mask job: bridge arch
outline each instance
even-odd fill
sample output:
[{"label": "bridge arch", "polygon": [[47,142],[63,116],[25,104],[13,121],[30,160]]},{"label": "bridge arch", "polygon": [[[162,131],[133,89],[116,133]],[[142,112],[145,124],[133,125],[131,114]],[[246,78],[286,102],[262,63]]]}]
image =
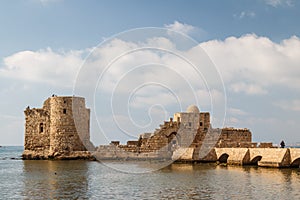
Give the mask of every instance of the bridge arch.
[{"label": "bridge arch", "polygon": [[290,166],[293,167],[300,167],[300,157],[298,158],[297,158],[293,161],[292,161]]},{"label": "bridge arch", "polygon": [[218,159],[219,162],[222,163],[227,163],[227,162],[229,155],[227,153],[223,153]]},{"label": "bridge arch", "polygon": [[256,156],[251,160],[250,159],[250,164],[253,165],[258,165],[258,163],[262,158],[262,156],[258,155]]}]

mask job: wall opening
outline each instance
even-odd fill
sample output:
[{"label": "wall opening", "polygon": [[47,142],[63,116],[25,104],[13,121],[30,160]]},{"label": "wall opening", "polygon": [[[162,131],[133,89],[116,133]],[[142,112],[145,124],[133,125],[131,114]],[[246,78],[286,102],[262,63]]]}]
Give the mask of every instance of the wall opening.
[{"label": "wall opening", "polygon": [[63,114],[66,114],[67,112],[67,110],[65,109],[63,109]]},{"label": "wall opening", "polygon": [[295,167],[296,169],[296,167],[299,168],[300,168],[300,158],[298,158],[292,162],[290,166],[293,167]]},{"label": "wall opening", "polygon": [[253,158],[250,162],[251,165],[258,165],[258,163],[262,158],[262,156],[257,156]]},{"label": "wall opening", "polygon": [[200,122],[200,126],[203,126],[203,124],[204,123]]},{"label": "wall opening", "polygon": [[229,156],[229,155],[225,153],[223,154],[222,154],[218,160],[220,163],[227,163],[227,160]]},{"label": "wall opening", "polygon": [[44,132],[44,124],[42,123],[40,123],[39,128],[39,132],[42,133]]},{"label": "wall opening", "polygon": [[172,132],[168,137],[168,149],[169,151],[173,149],[173,150],[179,146],[180,146],[181,143],[180,138],[177,134],[176,132]]}]

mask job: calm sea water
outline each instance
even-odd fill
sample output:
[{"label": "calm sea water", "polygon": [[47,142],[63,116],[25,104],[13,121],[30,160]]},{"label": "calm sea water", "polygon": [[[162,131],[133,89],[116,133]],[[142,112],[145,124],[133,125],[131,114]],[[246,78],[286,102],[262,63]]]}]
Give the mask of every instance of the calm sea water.
[{"label": "calm sea water", "polygon": [[[146,173],[130,173],[133,172],[139,172],[150,166],[150,163],[134,163],[136,162],[125,163],[111,162],[104,164],[98,162],[80,161],[23,161],[19,158],[22,152],[22,147],[2,147],[0,150],[0,199],[300,199],[300,169],[279,169],[248,167],[233,167],[217,166],[213,164],[174,164],[159,170]],[[112,169],[112,167],[126,169],[127,173],[122,172]]]}]

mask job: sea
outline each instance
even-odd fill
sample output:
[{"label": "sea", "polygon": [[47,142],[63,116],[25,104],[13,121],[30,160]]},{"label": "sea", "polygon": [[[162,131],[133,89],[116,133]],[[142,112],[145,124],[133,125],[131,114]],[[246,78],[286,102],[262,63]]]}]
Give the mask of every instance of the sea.
[{"label": "sea", "polygon": [[244,199],[300,199],[300,169],[285,169],[265,168],[250,166],[232,166],[218,165],[210,163],[178,164],[170,163],[166,166],[153,162],[143,162],[107,161],[103,162],[97,161],[60,161],[28,160],[24,161],[20,158],[24,147],[0,146],[0,199]]}]

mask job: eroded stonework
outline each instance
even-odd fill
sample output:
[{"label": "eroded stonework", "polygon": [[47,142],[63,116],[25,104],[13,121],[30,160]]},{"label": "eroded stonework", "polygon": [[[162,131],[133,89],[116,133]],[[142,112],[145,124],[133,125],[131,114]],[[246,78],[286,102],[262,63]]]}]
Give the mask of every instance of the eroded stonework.
[{"label": "eroded stonework", "polygon": [[58,97],[53,95],[44,102],[43,108],[34,108],[30,109],[29,107],[24,111],[26,123],[25,126],[25,142],[23,156],[22,154],[23,159],[94,159],[89,152],[94,150],[94,146],[90,141],[89,125],[90,121],[90,109],[85,107],[85,99],[81,97]]},{"label": "eroded stonework", "polygon": [[99,146],[95,155],[99,159],[150,159],[164,159],[204,161],[211,161],[211,151],[216,147],[223,148],[252,147],[256,147],[257,143],[252,143],[252,135],[249,129],[223,128],[224,129],[212,128],[210,121],[210,114],[207,112],[200,112],[196,105],[188,106],[187,112],[179,112],[174,114],[174,118],[170,118],[170,121],[166,121],[153,133],[142,133],[137,141],[128,141],[126,145],[121,145],[118,141],[114,141],[109,145],[103,145]]}]

